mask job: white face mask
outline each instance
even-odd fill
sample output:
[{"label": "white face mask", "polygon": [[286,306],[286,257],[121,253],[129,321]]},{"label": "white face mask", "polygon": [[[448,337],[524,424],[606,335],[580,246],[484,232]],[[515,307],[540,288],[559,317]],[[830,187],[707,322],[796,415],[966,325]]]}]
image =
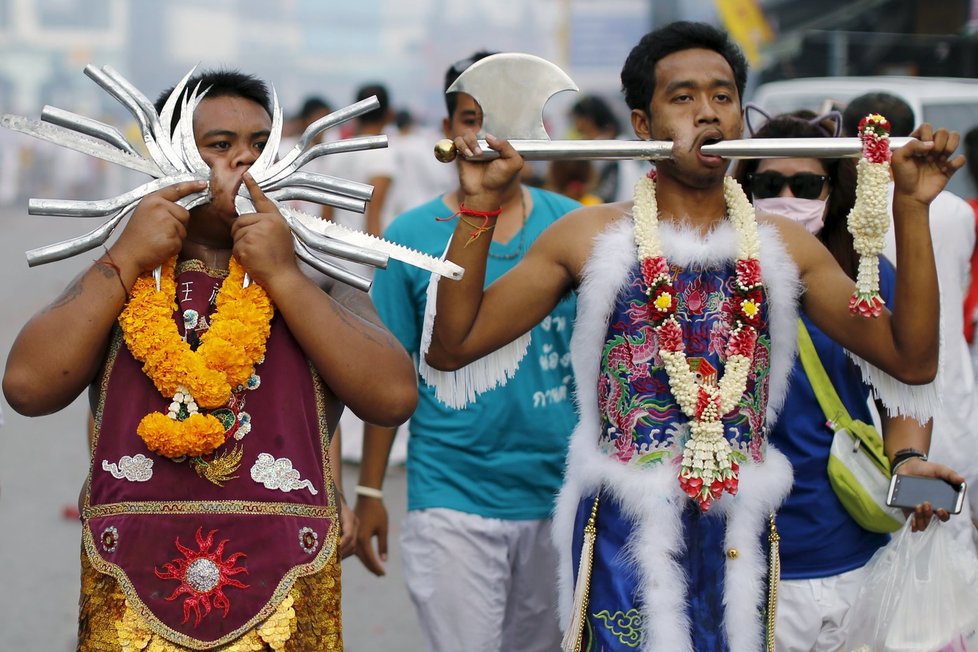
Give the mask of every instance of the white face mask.
[{"label": "white face mask", "polygon": [[770,213],[784,216],[802,225],[811,233],[817,235],[824,225],[826,205],[826,200],[819,200],[803,199],[792,197],[774,197],[754,200],[755,209],[760,212]]}]

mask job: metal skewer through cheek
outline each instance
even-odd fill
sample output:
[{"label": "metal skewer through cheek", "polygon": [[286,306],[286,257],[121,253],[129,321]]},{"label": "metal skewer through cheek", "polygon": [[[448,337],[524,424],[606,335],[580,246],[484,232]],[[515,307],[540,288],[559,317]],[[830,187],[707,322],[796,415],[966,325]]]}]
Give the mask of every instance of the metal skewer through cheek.
[{"label": "metal skewer through cheek", "polygon": [[[862,144],[859,138],[765,138],[729,140],[702,146],[700,152],[732,159],[781,158],[856,158],[862,155]],[[658,160],[672,158],[673,143],[669,141],[568,140],[564,141],[536,140],[513,140],[509,142],[525,160],[605,159],[609,160],[638,159]],[[441,162],[449,162],[455,159],[458,153],[453,142],[446,139],[435,144],[435,155]],[[483,139],[477,142],[482,151],[478,156],[464,157],[468,160],[492,160],[499,156]],[[915,139],[907,137],[890,138],[890,150],[899,149]]]},{"label": "metal skewer through cheek", "polygon": [[[8,128],[142,173],[153,179],[113,198],[90,201],[30,199],[29,214],[83,218],[104,218],[102,225],[80,236],[27,251],[28,265],[34,266],[68,258],[103,244],[144,197],[165,187],[185,181],[210,179],[210,168],[200,155],[193,131],[193,113],[209,90],[200,79],[192,89],[188,86],[196,69],[191,69],[170,92],[159,112],[143,93],[110,66],[86,66],[85,73],[127,109],[136,121],[148,155],[141,154],[116,127],[54,107],[44,107],[41,121],[10,114],[0,114],[0,128]],[[276,160],[284,113],[272,88],[271,131],[264,150],[251,165],[251,174],[270,200],[302,200],[336,207],[361,214],[374,193],[372,185],[298,169],[317,157],[388,146],[386,135],[354,138],[315,144],[317,134],[377,108],[380,102],[374,96],[335,111],[306,128],[298,142],[283,158]],[[322,259],[325,255],[379,268],[386,268],[389,257],[453,279],[461,278],[463,269],[443,259],[302,213],[284,204],[276,204],[293,231],[293,243],[298,255],[318,270],[362,290],[369,290],[370,280]],[[189,210],[212,200],[209,190],[181,198],[177,203]],[[161,284],[161,266],[151,272],[158,292]],[[245,201],[252,211],[247,191],[235,201]],[[242,283],[246,288],[251,280],[246,272]],[[173,118],[179,108],[179,120]]]}]

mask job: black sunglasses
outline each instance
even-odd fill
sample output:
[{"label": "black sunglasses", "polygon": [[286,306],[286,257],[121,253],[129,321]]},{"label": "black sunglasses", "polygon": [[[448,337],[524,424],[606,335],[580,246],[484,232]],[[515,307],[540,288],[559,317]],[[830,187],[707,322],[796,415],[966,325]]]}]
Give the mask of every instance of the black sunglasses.
[{"label": "black sunglasses", "polygon": [[787,183],[791,192],[796,198],[805,199],[818,199],[821,194],[828,176],[808,172],[797,173],[788,177],[776,171],[768,171],[769,172],[753,173],[748,175],[750,191],[755,198],[762,199],[776,197],[781,194],[783,187]]}]

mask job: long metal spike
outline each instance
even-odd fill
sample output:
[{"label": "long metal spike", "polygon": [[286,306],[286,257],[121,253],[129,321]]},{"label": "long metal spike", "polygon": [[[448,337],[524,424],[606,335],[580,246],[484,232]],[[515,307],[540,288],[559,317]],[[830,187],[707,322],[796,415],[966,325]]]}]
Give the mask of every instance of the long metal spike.
[{"label": "long metal spike", "polygon": [[158,114],[154,105],[149,99],[124,76],[109,65],[104,65],[101,69],[128,94],[143,112],[149,124],[149,127],[154,139],[165,157],[176,169],[183,170],[182,159],[172,145],[168,134],[164,133]]},{"label": "long metal spike", "polygon": [[197,68],[195,64],[174,87],[164,104],[159,116],[161,125],[163,129],[163,135],[170,140],[172,146],[176,149],[176,145],[174,139],[177,135],[173,121],[173,116],[178,101],[181,97],[188,82],[195,72]]},{"label": "long metal spike", "polygon": [[280,172],[286,168],[297,169],[291,165],[321,132],[376,109],[379,105],[379,101],[374,95],[354,104],[334,111],[309,125],[301,135],[295,146],[280,159],[269,167],[261,178],[255,177],[259,183],[271,178],[280,176]]},{"label": "long metal spike", "polygon": [[457,280],[463,278],[464,270],[460,266],[443,258],[438,258],[417,250],[359,231],[341,225],[281,204],[280,212],[302,222],[305,227],[317,233],[323,234],[333,239],[339,240],[386,254],[392,259],[435,273],[446,278]]},{"label": "long metal spike", "polygon": [[372,266],[376,268],[387,269],[390,256],[384,253],[344,242],[313,231],[283,210],[283,215],[295,235],[309,248],[353,262]]},{"label": "long metal spike", "polygon": [[42,108],[40,119],[45,122],[57,125],[99,139],[124,151],[134,156],[140,156],[139,152],[134,148],[117,128],[94,119],[52,106],[47,105]]},{"label": "long metal spike", "polygon": [[325,191],[317,190],[312,188],[287,186],[278,189],[266,192],[267,196],[278,201],[299,200],[328,205],[353,212],[364,213],[367,205],[364,201]]},{"label": "long metal spike", "polygon": [[[728,140],[702,146],[700,152],[733,159],[814,157],[819,158],[853,158],[861,156],[862,146],[859,138],[760,138]],[[528,140],[515,140],[510,143],[525,160],[602,159],[643,159],[656,160],[673,158],[673,143],[669,141],[566,140],[562,141]],[[480,140],[481,155],[466,158],[472,160],[490,160],[498,158],[498,153],[491,149],[485,141]],[[890,138],[890,150],[896,150],[915,139],[909,138]],[[453,160],[456,154],[446,145],[444,150],[439,149],[439,160]]]},{"label": "long metal spike", "polygon": [[181,103],[181,114],[177,127],[177,134],[178,144],[184,164],[193,170],[202,174],[210,175],[210,168],[201,156],[196,141],[193,130],[193,116],[197,107],[209,91],[210,87],[204,89],[202,93],[198,93],[201,84],[199,83],[189,95],[185,94]]},{"label": "long metal spike", "polygon": [[262,152],[249,170],[253,177],[260,177],[264,178],[264,173],[268,168],[277,158],[284,118],[282,109],[274,87],[272,87],[272,124],[268,139]]},{"label": "long metal spike", "polygon": [[375,135],[349,138],[339,141],[317,144],[307,149],[294,159],[292,163],[275,174],[267,176],[262,182],[269,183],[274,183],[283,179],[312,160],[327,155],[355,151],[384,148],[388,146],[388,139],[386,135]]},{"label": "long metal spike", "polygon": [[137,171],[152,177],[166,176],[155,162],[149,159],[127,153],[103,141],[95,139],[57,125],[10,114],[2,114],[0,118],[0,126],[112,163]]},{"label": "long metal spike", "polygon": [[285,178],[263,186],[263,190],[269,191],[289,186],[301,186],[338,194],[370,202],[374,189],[372,185],[357,182],[333,176],[303,171],[299,170],[292,173]]},{"label": "long metal spike", "polygon": [[182,175],[157,179],[137,187],[130,191],[109,199],[97,200],[78,200],[44,199],[30,198],[28,204],[28,214],[33,215],[40,215],[74,217],[97,217],[107,215],[127,205],[138,202],[147,195],[174,184],[203,179],[200,175],[186,173]]},{"label": "long metal spike", "polygon": [[323,260],[314,255],[299,239],[294,237],[295,251],[298,258],[318,271],[336,280],[347,284],[364,292],[369,292],[373,281]]},{"label": "long metal spike", "polygon": [[105,242],[127,213],[135,209],[136,203],[133,203],[119,211],[111,218],[95,229],[83,235],[63,241],[26,251],[28,266],[33,267],[52,262],[63,260],[90,250],[101,245]]},{"label": "long metal spike", "polygon": [[163,172],[167,174],[174,174],[179,171],[170,161],[160,148],[155,139],[148,117],[136,101],[113,79],[107,73],[90,64],[84,68],[83,72],[128,109],[139,125],[142,136],[150,155]]},{"label": "long metal spike", "polygon": [[290,223],[294,233],[309,249],[313,250],[352,262],[370,266],[380,269],[387,269],[389,257],[381,253],[358,247],[317,234],[309,230],[304,230],[301,223]]}]

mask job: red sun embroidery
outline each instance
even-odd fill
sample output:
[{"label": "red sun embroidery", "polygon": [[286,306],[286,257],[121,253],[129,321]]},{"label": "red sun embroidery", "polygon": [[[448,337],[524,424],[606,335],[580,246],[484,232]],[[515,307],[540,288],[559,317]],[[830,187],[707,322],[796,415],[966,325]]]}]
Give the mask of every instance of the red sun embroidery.
[{"label": "red sun embroidery", "polygon": [[178,536],[175,541],[176,547],[185,558],[178,558],[163,565],[163,571],[153,569],[157,577],[179,581],[180,584],[166,600],[172,601],[182,594],[186,594],[183,604],[183,623],[188,622],[192,610],[195,616],[194,628],[214,609],[222,609],[226,618],[230,609],[230,602],[224,593],[224,587],[229,586],[245,589],[250,587],[230,576],[248,572],[246,568],[235,565],[238,559],[246,557],[245,553],[237,552],[232,554],[225,559],[222,558],[227,539],[220,541],[215,550],[210,552],[217,530],[210,531],[206,538],[202,537],[202,528],[198,528],[195,535],[199,550],[195,551],[181,545]]}]

